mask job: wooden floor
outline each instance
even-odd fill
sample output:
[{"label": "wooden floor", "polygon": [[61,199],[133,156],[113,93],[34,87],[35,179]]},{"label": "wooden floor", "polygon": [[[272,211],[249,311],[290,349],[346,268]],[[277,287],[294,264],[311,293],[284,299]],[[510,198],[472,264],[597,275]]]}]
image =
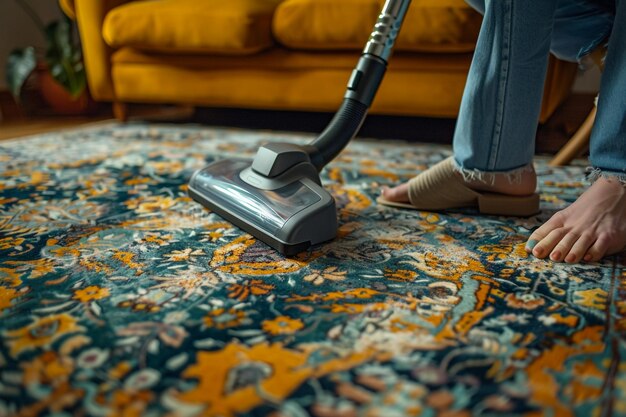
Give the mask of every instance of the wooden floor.
[{"label": "wooden floor", "polygon": [[109,118],[93,117],[85,117],[83,118],[40,118],[32,120],[26,120],[12,121],[0,123],[0,140],[4,140],[40,134],[43,133],[69,129],[92,124],[101,123],[102,121],[113,120]]},{"label": "wooden floor", "polygon": [[[95,114],[88,116],[76,117],[51,115],[49,110],[39,104],[34,106],[34,101],[26,101],[31,104],[22,106],[17,104],[12,95],[6,90],[0,88],[0,140],[4,140],[40,134],[48,132],[57,131],[100,122],[107,120],[111,120],[112,117],[107,107],[98,106],[94,108]],[[29,108],[33,115],[27,115],[23,107]]]},{"label": "wooden floor", "polygon": [[[81,117],[55,116],[42,116],[28,117],[20,116],[0,122],[0,140],[12,139],[45,133],[105,123],[116,122],[109,110],[103,110],[94,115]],[[193,108],[189,107],[136,106],[129,120],[133,120],[153,122],[178,122],[191,120],[193,113]]]}]

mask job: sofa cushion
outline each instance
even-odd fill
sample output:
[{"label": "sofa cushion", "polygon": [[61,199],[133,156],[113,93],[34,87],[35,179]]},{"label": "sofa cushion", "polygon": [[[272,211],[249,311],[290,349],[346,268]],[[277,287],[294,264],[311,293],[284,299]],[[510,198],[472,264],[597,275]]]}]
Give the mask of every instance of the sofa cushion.
[{"label": "sofa cushion", "polygon": [[106,17],[103,27],[103,37],[110,46],[116,48],[125,46],[165,53],[203,53],[248,54],[258,52],[272,45],[271,24],[273,13],[280,0],[151,0],[147,1],[135,1],[118,7],[110,11]]},{"label": "sofa cushion", "polygon": [[[276,10],[273,22],[273,32],[276,40],[288,47],[300,49],[363,49],[385,0],[286,0]],[[474,48],[482,17],[462,0],[414,0],[407,14],[396,45],[396,50],[423,52],[471,52]]]}]

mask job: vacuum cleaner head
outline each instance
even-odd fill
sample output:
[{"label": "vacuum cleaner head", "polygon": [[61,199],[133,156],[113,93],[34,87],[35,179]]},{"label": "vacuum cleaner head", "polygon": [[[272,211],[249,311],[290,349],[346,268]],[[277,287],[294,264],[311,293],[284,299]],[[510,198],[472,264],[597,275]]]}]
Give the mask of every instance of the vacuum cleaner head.
[{"label": "vacuum cleaner head", "polygon": [[[262,189],[263,182],[251,168],[252,161],[240,159],[218,161],[196,172],[189,183],[188,193],[195,200],[285,255],[291,256],[303,251],[314,245],[333,239],[336,235],[337,227],[335,202],[331,195],[315,181],[305,177],[298,177],[285,181],[274,182],[273,189]],[[249,184],[256,181],[257,185]]]}]

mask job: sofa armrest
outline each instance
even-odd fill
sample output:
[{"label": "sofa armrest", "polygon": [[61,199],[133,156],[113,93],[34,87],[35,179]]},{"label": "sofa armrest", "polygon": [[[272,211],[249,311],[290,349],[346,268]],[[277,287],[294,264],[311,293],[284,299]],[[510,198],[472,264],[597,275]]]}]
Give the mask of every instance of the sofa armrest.
[{"label": "sofa armrest", "polygon": [[75,20],[76,16],[75,15],[75,11],[74,0],[59,0],[58,2],[61,9],[64,13],[66,15],[73,20]]},{"label": "sofa armrest", "polygon": [[115,101],[115,96],[111,74],[111,49],[105,42],[102,36],[102,28],[105,17],[110,10],[122,4],[129,2],[131,0],[59,0],[62,10],[70,17],[76,19],[81,40],[88,84],[91,95],[96,101]]}]

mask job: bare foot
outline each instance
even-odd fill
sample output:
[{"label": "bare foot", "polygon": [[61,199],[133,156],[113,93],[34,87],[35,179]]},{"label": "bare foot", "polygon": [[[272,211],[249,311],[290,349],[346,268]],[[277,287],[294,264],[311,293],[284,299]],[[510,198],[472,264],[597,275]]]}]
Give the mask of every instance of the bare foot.
[{"label": "bare foot", "polygon": [[619,252],[626,247],[626,186],[615,180],[611,180],[601,177],[572,204],[554,215],[543,225],[532,233],[527,243],[526,250],[541,259],[549,256],[551,260],[559,262],[576,263],[582,260],[589,262],[599,260],[605,256]]},{"label": "bare foot", "polygon": [[[519,181],[512,182],[506,174],[494,174],[494,183],[477,180],[466,180],[464,181],[468,187],[477,191],[484,191],[504,194],[522,196],[533,194],[536,188],[536,173],[532,167],[522,172]],[[408,184],[404,183],[392,188],[382,187],[382,196],[389,201],[400,202],[409,202],[408,191]],[[461,173],[456,174],[462,179]]]}]

